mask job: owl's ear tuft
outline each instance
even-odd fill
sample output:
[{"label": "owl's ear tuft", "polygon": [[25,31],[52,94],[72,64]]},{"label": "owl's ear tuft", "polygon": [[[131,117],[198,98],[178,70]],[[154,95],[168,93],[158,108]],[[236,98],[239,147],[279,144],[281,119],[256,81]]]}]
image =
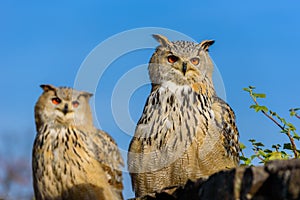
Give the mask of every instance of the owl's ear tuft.
[{"label": "owl's ear tuft", "polygon": [[52,85],[48,84],[43,84],[39,86],[44,90],[44,92],[50,91],[48,90],[56,91],[56,87]]},{"label": "owl's ear tuft", "polygon": [[171,45],[171,42],[167,39],[168,38],[164,36],[159,34],[153,34],[153,36],[152,34],[153,38],[157,40],[162,46],[166,46]]},{"label": "owl's ear tuft", "polygon": [[88,99],[90,99],[93,95],[94,94],[87,92],[83,91],[82,90],[81,95]]},{"label": "owl's ear tuft", "polygon": [[202,49],[206,51],[208,51],[209,47],[213,44],[214,44],[215,41],[213,40],[205,40],[203,41],[199,44]]}]

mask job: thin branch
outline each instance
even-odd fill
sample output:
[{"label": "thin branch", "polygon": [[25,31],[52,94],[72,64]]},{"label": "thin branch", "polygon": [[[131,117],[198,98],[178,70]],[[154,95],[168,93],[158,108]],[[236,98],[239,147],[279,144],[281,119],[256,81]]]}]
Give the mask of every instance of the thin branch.
[{"label": "thin branch", "polygon": [[294,155],[295,158],[298,158],[298,152],[297,152],[295,143],[293,138],[290,134],[290,130],[288,130],[287,133],[286,133],[290,140],[292,145],[292,148]]},{"label": "thin branch", "polygon": [[264,164],[266,162],[265,159],[263,159],[257,151],[254,151],[257,156],[257,158],[263,162]]},{"label": "thin branch", "polygon": [[[262,110],[261,112],[267,117],[275,123],[281,130],[285,132],[288,137],[290,141],[292,146],[292,150],[294,154],[294,157],[297,158],[298,158],[298,154],[296,146],[293,138],[290,134],[290,130],[286,131],[284,126],[283,126],[270,115],[264,111]],[[259,105],[256,99],[253,95],[251,91],[250,95],[253,100],[258,107]],[[296,113],[296,117],[300,119],[300,115],[299,117]]]},{"label": "thin branch", "polygon": [[[284,127],[271,116],[266,113],[266,112],[262,110],[261,112],[267,117],[275,123],[280,129],[284,130]],[[258,105],[259,105],[255,98],[254,98],[252,94],[251,93],[251,97],[257,106]]]}]

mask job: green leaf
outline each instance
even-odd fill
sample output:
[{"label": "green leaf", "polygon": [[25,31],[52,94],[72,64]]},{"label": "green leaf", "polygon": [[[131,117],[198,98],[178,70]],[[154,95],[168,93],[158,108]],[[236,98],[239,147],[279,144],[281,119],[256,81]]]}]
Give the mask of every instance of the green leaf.
[{"label": "green leaf", "polygon": [[282,133],[287,134],[288,132],[288,130],[286,129],[282,130],[279,132]]},{"label": "green leaf", "polygon": [[251,145],[253,145],[259,147],[263,147],[264,145],[264,144],[260,142],[256,142]]},{"label": "green leaf", "polygon": [[242,156],[240,156],[240,160],[244,162],[243,164],[240,165],[249,166],[251,164],[252,160],[246,157]]},{"label": "green leaf", "polygon": [[245,162],[246,165],[250,165],[251,164],[251,160],[250,159],[246,161]]},{"label": "green leaf", "polygon": [[292,146],[291,143],[284,143],[284,145],[283,149],[285,149],[292,150]]},{"label": "green leaf", "polygon": [[272,152],[268,158],[268,160],[282,160],[282,156],[281,152]]},{"label": "green leaf", "polygon": [[256,142],[256,140],[252,139],[247,140],[252,143]]},{"label": "green leaf", "polygon": [[242,143],[240,141],[240,149],[245,149],[247,147]]},{"label": "green leaf", "polygon": [[263,151],[268,154],[272,153],[272,151],[268,149],[267,149],[263,150]]},{"label": "green leaf", "polygon": [[285,125],[287,125],[287,123],[285,119],[280,117],[281,116],[276,115],[277,118]]},{"label": "green leaf", "polygon": [[294,134],[293,138],[297,140],[300,140],[300,137],[295,131]]},{"label": "green leaf", "polygon": [[273,116],[277,116],[277,113],[270,110],[269,113]]},{"label": "green leaf", "polygon": [[266,94],[260,93],[253,93],[253,96],[257,98],[266,98]]},{"label": "green leaf", "polygon": [[296,127],[291,123],[287,123],[287,125],[289,128],[289,130],[294,131],[296,130]]},{"label": "green leaf", "polygon": [[290,110],[290,116],[292,116],[292,117],[296,115],[296,112],[294,110]]},{"label": "green leaf", "polygon": [[265,159],[267,156],[267,154],[261,150],[260,151],[259,149],[258,154],[264,157]]},{"label": "green leaf", "polygon": [[253,155],[249,157],[251,158],[250,159],[252,160],[257,157],[259,157],[257,155]]},{"label": "green leaf", "polygon": [[265,106],[261,106],[260,109],[261,111],[268,112],[268,108]]},{"label": "green leaf", "polygon": [[282,158],[286,160],[290,158],[290,155],[286,154],[285,152],[281,152],[282,154]]},{"label": "green leaf", "polygon": [[300,108],[291,108],[289,111],[291,112],[292,111],[296,112],[296,111],[300,110]]},{"label": "green leaf", "polygon": [[255,105],[251,105],[250,108],[252,108],[257,112],[261,111],[268,112],[268,108],[265,106]]},{"label": "green leaf", "polygon": [[250,94],[251,90],[252,89],[247,88],[243,88],[243,90],[249,92]]},{"label": "green leaf", "polygon": [[242,156],[240,156],[240,160],[245,161],[249,160],[249,158]]},{"label": "green leaf", "polygon": [[272,149],[273,148],[277,149],[281,147],[281,145],[279,144],[275,144],[277,145],[272,145]]}]

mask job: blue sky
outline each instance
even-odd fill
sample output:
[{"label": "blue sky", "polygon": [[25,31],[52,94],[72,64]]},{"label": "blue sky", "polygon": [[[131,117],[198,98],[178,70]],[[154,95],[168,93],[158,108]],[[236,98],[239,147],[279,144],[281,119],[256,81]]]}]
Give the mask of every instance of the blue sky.
[{"label": "blue sky", "polygon": [[[184,34],[198,41],[206,39],[213,39],[217,42],[210,48],[210,54],[217,66],[223,79],[226,91],[227,101],[235,111],[242,142],[249,146],[247,139],[254,138],[267,144],[282,143],[285,139],[274,125],[261,115],[254,112],[248,108],[252,102],[242,88],[251,85],[258,87],[257,91],[267,93],[267,99],[262,102],[299,126],[299,120],[295,121],[289,118],[288,109],[299,106],[300,88],[298,84],[300,72],[300,22],[300,3],[296,1],[261,1],[257,0],[245,2],[235,0],[227,1],[177,1],[107,1],[27,1],[1,0],[0,5],[0,85],[1,89],[0,138],[0,156],[12,154],[21,154],[30,164],[31,147],[35,134],[33,111],[34,104],[41,93],[40,84],[49,83],[59,86],[73,86],[80,67],[90,52],[102,42],[114,35],[131,29],[147,27],[158,27],[170,29]],[[154,49],[144,49],[137,51],[133,51],[121,56],[112,63],[103,75],[97,86],[94,99],[95,109],[94,114],[102,128],[113,136],[122,149],[127,150],[131,136],[124,133],[116,123],[111,109],[112,93],[119,79],[129,71],[137,66],[147,63]],[[129,101],[129,111],[133,121],[137,122],[150,89],[148,85],[144,85],[134,92]],[[133,196],[128,175],[125,174],[124,189],[125,198]],[[148,33],[149,37],[144,40],[155,42]],[[105,53],[99,56],[106,57]],[[5,146],[7,140],[11,141]],[[246,151],[247,155],[252,152]]]}]

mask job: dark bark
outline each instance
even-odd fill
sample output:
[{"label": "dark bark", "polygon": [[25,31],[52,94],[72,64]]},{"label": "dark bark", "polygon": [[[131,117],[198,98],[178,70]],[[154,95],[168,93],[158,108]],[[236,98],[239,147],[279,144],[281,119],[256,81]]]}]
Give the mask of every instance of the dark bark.
[{"label": "dark bark", "polygon": [[[212,175],[207,180],[201,179],[197,180],[196,182],[188,181],[184,187],[178,187],[170,194],[163,192],[157,193],[152,196],[147,196],[135,199],[137,200],[153,200],[151,199],[162,200],[166,199],[191,200],[195,199],[200,200],[246,200],[250,199],[259,200],[267,200],[300,199],[300,159],[293,159],[295,160],[282,161],[271,161],[264,166],[248,167],[240,167],[227,171],[222,171]],[[168,188],[164,191],[170,191]]]}]

